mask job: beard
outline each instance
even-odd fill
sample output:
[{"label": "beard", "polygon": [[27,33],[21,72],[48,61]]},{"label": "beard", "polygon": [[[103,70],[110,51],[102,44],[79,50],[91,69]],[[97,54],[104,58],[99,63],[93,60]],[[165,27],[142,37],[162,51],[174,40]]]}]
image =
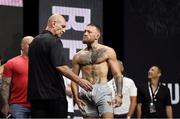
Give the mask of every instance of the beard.
[{"label": "beard", "polygon": [[87,44],[87,41],[83,40],[83,44]]},{"label": "beard", "polygon": [[94,40],[86,38],[83,38],[83,42],[82,40],[83,44],[90,44],[94,42]]}]

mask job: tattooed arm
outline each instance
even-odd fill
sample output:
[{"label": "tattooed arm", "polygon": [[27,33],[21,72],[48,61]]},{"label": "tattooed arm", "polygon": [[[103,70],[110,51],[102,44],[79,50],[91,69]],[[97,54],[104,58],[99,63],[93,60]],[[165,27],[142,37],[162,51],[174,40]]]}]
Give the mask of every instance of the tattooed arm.
[{"label": "tattooed arm", "polygon": [[120,70],[116,56],[116,55],[115,51],[111,48],[109,48],[108,53],[109,57],[108,62],[109,65],[112,73],[115,80],[116,87],[117,89],[115,93],[116,93],[116,98],[115,100],[116,106],[120,106],[121,104],[122,94],[123,82],[122,78],[123,80],[123,76]]},{"label": "tattooed arm", "polygon": [[10,86],[11,82],[11,77],[3,77],[1,89],[1,96],[3,105],[2,109],[2,113],[6,116],[8,114],[9,110],[9,103],[8,105],[9,101],[8,103],[9,99]]},{"label": "tattooed arm", "polygon": [[122,81],[123,77],[122,75],[115,75],[114,77],[116,86],[117,88],[116,92],[115,92],[118,97],[119,95],[122,99],[122,94],[123,80]]}]

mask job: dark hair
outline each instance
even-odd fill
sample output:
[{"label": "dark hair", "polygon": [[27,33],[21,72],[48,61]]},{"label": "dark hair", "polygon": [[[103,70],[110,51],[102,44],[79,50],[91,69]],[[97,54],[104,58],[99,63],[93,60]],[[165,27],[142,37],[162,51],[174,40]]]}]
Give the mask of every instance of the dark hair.
[{"label": "dark hair", "polygon": [[162,70],[160,66],[158,65],[152,65],[151,67],[155,66],[155,68],[156,66],[158,70],[161,74],[162,72]]},{"label": "dark hair", "polygon": [[162,70],[160,66],[157,66],[158,69],[161,74],[162,72]]},{"label": "dark hair", "polygon": [[96,24],[91,23],[86,26],[92,26],[96,27],[96,28],[100,34],[101,32],[101,27],[100,26]]}]

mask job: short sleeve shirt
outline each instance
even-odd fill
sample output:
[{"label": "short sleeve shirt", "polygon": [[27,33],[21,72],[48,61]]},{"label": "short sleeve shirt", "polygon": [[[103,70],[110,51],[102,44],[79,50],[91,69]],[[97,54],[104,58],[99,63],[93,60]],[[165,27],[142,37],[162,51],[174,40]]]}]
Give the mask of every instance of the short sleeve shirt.
[{"label": "short sleeve shirt", "polygon": [[11,77],[11,83],[10,94],[9,103],[12,104],[19,104],[26,107],[30,107],[30,104],[27,99],[27,94],[28,78],[28,58],[26,57],[21,56],[17,56],[9,60],[8,61],[4,66],[3,77]]},{"label": "short sleeve shirt", "polygon": [[171,99],[170,92],[168,87],[162,84],[161,84],[156,96],[156,101],[154,102],[156,109],[156,113],[148,113],[150,112],[149,107],[149,105],[151,101],[150,93],[149,91],[148,84],[144,84],[146,85],[140,85],[138,88],[138,92],[137,101],[138,103],[142,103],[142,109],[141,107],[142,113],[142,118],[150,117],[155,118],[153,117],[160,118],[166,118],[166,112],[165,110],[167,105],[171,105]]},{"label": "short sleeve shirt", "polygon": [[29,48],[29,75],[28,96],[29,100],[48,99],[66,99],[65,88],[63,78],[56,68],[58,66],[66,65],[68,63],[66,63],[64,51],[62,43],[60,39],[52,34],[51,32],[45,30],[45,31],[35,37]]}]

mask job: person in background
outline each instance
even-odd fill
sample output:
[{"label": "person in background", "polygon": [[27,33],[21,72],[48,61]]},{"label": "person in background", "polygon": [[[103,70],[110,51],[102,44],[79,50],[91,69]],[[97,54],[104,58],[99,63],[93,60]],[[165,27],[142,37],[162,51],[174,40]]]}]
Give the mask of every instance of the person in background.
[{"label": "person in background", "polygon": [[67,118],[71,118],[72,119],[74,116],[74,107],[73,96],[71,88],[71,80],[67,79],[69,78],[63,77],[64,79],[66,90],[66,96],[68,103],[68,114]]},{"label": "person in background", "polygon": [[[135,84],[133,80],[124,76],[125,75],[124,71],[124,67],[122,62],[118,60],[119,64],[119,67],[124,77],[123,76],[123,81],[122,96],[123,94],[122,101],[122,105],[119,107],[114,108],[114,118],[125,118],[130,119],[134,113],[136,106],[137,102],[136,104],[137,98],[137,89]],[[108,82],[112,88],[113,92],[112,96],[113,95],[115,95],[116,87],[114,80],[115,79],[113,79]]]},{"label": "person in background", "polygon": [[90,82],[86,80],[81,78],[71,71],[71,70],[68,66],[66,61],[62,42],[61,42],[60,38],[65,32],[66,26],[66,22],[63,16],[59,14],[53,14],[48,18],[46,29],[41,33],[35,37],[29,48],[29,69],[28,92],[28,98],[31,103],[32,117],[33,118],[67,118],[68,108],[67,102],[64,82],[63,77],[63,75],[69,79],[75,82],[83,88],[88,91],[92,91],[92,86]]},{"label": "person in background", "polygon": [[169,89],[167,86],[163,85],[160,79],[162,72],[159,66],[155,65],[153,66],[151,66],[148,72],[148,81],[145,85],[141,85],[138,87],[137,106],[137,118],[173,118],[173,114],[171,101],[171,97]]},{"label": "person in background", "polygon": [[2,106],[2,113],[6,116],[7,116],[9,112],[15,118],[29,118],[30,116],[31,111],[30,107],[30,103],[27,99],[28,79],[28,54],[29,44],[32,42],[33,38],[32,36],[27,36],[23,38],[21,42],[21,55],[15,57],[9,60],[4,64],[4,68],[2,82],[1,90]]}]

